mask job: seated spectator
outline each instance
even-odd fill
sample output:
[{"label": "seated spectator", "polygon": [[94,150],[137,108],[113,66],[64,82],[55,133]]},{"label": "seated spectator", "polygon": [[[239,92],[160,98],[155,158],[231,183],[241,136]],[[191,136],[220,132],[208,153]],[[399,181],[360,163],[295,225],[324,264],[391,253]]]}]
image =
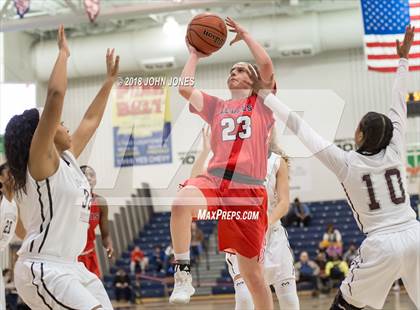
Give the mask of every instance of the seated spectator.
[{"label": "seated spectator", "polygon": [[132,274],[134,274],[141,273],[145,271],[148,263],[148,259],[144,254],[144,253],[140,248],[139,246],[135,246],[131,254],[130,270]]},{"label": "seated spectator", "polygon": [[153,253],[149,263],[154,265],[155,267],[155,271],[160,272],[164,267],[165,260],[166,258],[165,253],[158,244],[157,246],[156,244],[154,253]]},{"label": "seated spectator", "polygon": [[305,282],[309,282],[313,284],[314,290],[312,294],[314,296],[318,296],[319,292],[318,285],[318,277],[320,270],[318,266],[314,261],[310,260],[307,252],[303,251],[300,255],[300,260],[295,264],[296,276],[296,282],[298,283]]},{"label": "seated spectator", "polygon": [[326,254],[323,252],[319,252],[317,255],[316,259],[314,260],[315,262],[318,266],[320,270],[318,278],[319,278],[318,285],[319,288],[322,293],[324,293],[328,294],[332,288],[332,284],[328,275],[326,274],[325,269],[327,263]]},{"label": "seated spectator", "polygon": [[354,258],[357,257],[358,254],[357,247],[354,243],[351,243],[348,249],[345,253],[343,257],[343,260],[350,266]]},{"label": "seated spectator", "polygon": [[306,204],[302,204],[299,199],[300,198],[295,198],[287,214],[281,220],[284,226],[288,227],[294,224],[297,226],[305,227],[309,225],[311,218],[310,212],[308,207]]},{"label": "seated spectator", "polygon": [[336,254],[341,257],[342,253],[342,239],[341,234],[338,229],[335,229],[333,224],[328,224],[326,231],[323,236],[323,240],[320,242],[319,246],[321,251],[326,251],[328,257],[332,257],[335,253]]},{"label": "seated spectator", "polygon": [[117,302],[123,299],[126,301],[131,301],[131,297],[130,280],[129,276],[121,267],[117,272],[114,279],[114,289]]},{"label": "seated spectator", "polygon": [[204,235],[202,231],[198,227],[196,222],[192,222],[191,227],[191,258],[192,262],[197,263],[203,250],[202,244],[204,239]]},{"label": "seated spectator", "polygon": [[302,204],[298,198],[295,198],[293,205],[293,211],[296,217],[296,220],[297,226],[303,227],[307,227],[309,225],[311,218],[310,212],[308,207],[306,204]]},{"label": "seated spectator", "polygon": [[340,257],[337,253],[334,253],[330,260],[327,263],[325,267],[325,271],[326,275],[330,277],[330,279],[335,280],[337,280],[341,282],[345,277],[348,274],[349,268],[348,264],[343,260]]}]

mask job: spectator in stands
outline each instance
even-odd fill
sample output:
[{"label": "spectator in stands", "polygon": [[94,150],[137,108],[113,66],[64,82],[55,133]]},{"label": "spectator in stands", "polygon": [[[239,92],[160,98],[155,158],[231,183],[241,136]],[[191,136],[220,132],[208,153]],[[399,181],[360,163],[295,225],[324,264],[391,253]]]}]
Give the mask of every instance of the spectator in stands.
[{"label": "spectator in stands", "polygon": [[134,274],[141,273],[145,271],[148,263],[148,259],[144,254],[144,253],[140,248],[139,246],[135,246],[131,254],[130,270],[132,274]]},{"label": "spectator in stands", "polygon": [[165,254],[165,253],[158,244],[157,246],[156,244],[154,252],[149,263],[154,265],[157,272],[161,272],[164,267],[165,259],[166,259]]},{"label": "spectator in stands", "polygon": [[319,252],[316,257],[315,262],[318,266],[320,270],[318,278],[319,278],[318,285],[319,288],[322,293],[326,293],[327,295],[330,291],[332,286],[329,276],[326,274],[325,269],[327,262],[326,254],[323,252]]},{"label": "spectator in stands", "polygon": [[295,215],[296,219],[297,226],[304,227],[308,226],[310,222],[311,218],[310,212],[308,207],[306,204],[302,204],[298,198],[295,198],[293,205],[293,211]]},{"label": "spectator in stands", "polygon": [[197,262],[198,262],[200,256],[203,250],[203,248],[202,244],[204,239],[204,235],[200,228],[199,229],[196,222],[192,222],[191,225],[191,261],[196,263]]},{"label": "spectator in stands", "polygon": [[336,254],[340,256],[342,255],[342,246],[343,248],[341,234],[338,229],[334,228],[334,224],[328,224],[326,231],[323,236],[323,240],[320,242],[319,247],[321,251],[326,251],[328,257],[332,257],[335,253]]},{"label": "spectator in stands", "polygon": [[312,294],[314,297],[319,295],[318,278],[320,270],[318,266],[314,261],[310,260],[307,252],[303,251],[300,255],[300,260],[295,264],[296,276],[296,283],[306,282],[310,282],[313,286],[314,290]]},{"label": "spectator in stands", "polygon": [[121,301],[123,299],[126,301],[131,301],[131,296],[130,279],[129,275],[123,270],[125,269],[120,268],[117,272],[114,279],[114,286],[115,296],[117,301]]},{"label": "spectator in stands", "polygon": [[343,257],[343,260],[349,265],[351,265],[351,263],[356,256],[358,255],[357,248],[356,244],[355,243],[351,243],[348,249],[345,253]]},{"label": "spectator in stands", "polygon": [[330,277],[330,279],[334,280],[338,280],[338,282],[341,282],[347,275],[349,268],[348,264],[343,260],[342,260],[338,254],[334,252],[333,255],[327,263],[325,267],[325,271],[326,275]]}]

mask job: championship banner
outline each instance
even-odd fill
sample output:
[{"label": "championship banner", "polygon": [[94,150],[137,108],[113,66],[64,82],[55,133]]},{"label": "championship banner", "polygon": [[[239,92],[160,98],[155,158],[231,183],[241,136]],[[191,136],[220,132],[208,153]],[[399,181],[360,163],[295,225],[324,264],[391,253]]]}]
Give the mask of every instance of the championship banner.
[{"label": "championship banner", "polygon": [[100,10],[100,1],[98,0],[84,0],[84,3],[85,11],[91,23],[95,22],[95,21],[99,14]]},{"label": "championship banner", "polygon": [[15,4],[16,11],[20,18],[23,18],[25,14],[29,11],[30,5],[30,0],[14,0],[14,6]]},{"label": "championship banner", "polygon": [[[114,93],[113,104],[112,120],[114,144],[114,167],[121,167],[172,163],[172,155],[171,136],[164,137],[165,105],[169,107],[169,87],[123,86],[119,86]],[[165,143],[162,142],[164,138]]]}]

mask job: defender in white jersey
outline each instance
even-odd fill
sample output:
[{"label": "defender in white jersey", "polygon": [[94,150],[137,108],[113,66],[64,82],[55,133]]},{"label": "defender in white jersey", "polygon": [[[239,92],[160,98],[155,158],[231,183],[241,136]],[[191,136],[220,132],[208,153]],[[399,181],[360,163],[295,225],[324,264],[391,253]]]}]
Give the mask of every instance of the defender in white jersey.
[{"label": "defender in white jersey", "polygon": [[9,167],[15,183],[14,189],[20,207],[22,222],[28,232],[18,253],[19,257],[15,267],[15,284],[19,295],[31,309],[79,309],[84,310],[113,308],[101,281],[76,259],[85,246],[90,212],[90,188],[87,180],[80,169],[76,159],[81,153],[100,124],[110,92],[117,76],[119,58],[114,59],[114,51],[107,51],[106,59],[107,67],[107,77],[101,89],[89,107],[75,133],[71,136],[61,122],[61,116],[67,83],[66,69],[69,52],[63,26],[60,26],[58,33],[59,54],[49,81],[47,99],[41,117],[36,109],[28,110],[22,114],[14,116],[7,125],[5,136],[5,149]]},{"label": "defender in white jersey", "polygon": [[[274,129],[271,134],[269,147],[270,153],[267,168],[266,186],[268,198],[268,210],[269,228],[266,233],[264,255],[264,273],[267,283],[274,286],[279,303],[281,309],[289,309],[294,310],[299,309],[299,300],[297,294],[293,261],[293,255],[287,237],[287,233],[285,229],[281,224],[280,219],[288,212],[289,204],[288,167],[287,160],[277,143]],[[235,309],[254,309],[252,297],[240,273],[239,266],[236,255],[232,254],[226,253],[226,261],[228,265],[228,269],[234,283],[235,293]],[[210,143],[210,132],[208,127],[205,132],[203,130],[203,149],[197,158],[192,170],[191,177],[195,177],[205,171],[205,163],[211,150]]]},{"label": "defender in white jersey", "polygon": [[[8,189],[8,185],[10,182],[8,175],[8,169],[6,164],[2,164],[0,167],[0,252],[5,251],[14,235],[16,226],[18,219],[18,215],[16,203],[13,199],[12,192]],[[6,310],[4,280],[3,280],[1,267],[0,270],[0,310]]]},{"label": "defender in white jersey", "polygon": [[363,117],[356,132],[357,151],[345,152],[319,135],[304,121],[277,98],[264,89],[264,83],[253,73],[254,89],[265,99],[264,103],[273,110],[277,117],[289,127],[323,164],[336,174],[344,189],[355,218],[360,228],[367,236],[359,249],[359,255],[352,263],[349,274],[342,284],[331,309],[359,309],[368,305],[375,308],[382,308],[388,293],[394,281],[401,278],[410,297],[416,305],[420,308],[420,224],[416,219],[416,215],[410,204],[409,195],[407,191],[404,154],[405,146],[404,140],[406,131],[407,115],[406,97],[407,91],[407,79],[409,70],[408,55],[414,36],[414,27],[408,26],[402,46],[397,40],[397,53],[401,57],[392,94],[392,105],[387,116],[371,111]]},{"label": "defender in white jersey", "polygon": [[[8,165],[5,163],[0,166],[0,252],[4,252],[7,251],[8,246],[15,234],[19,239],[23,239],[26,233],[18,216],[18,208],[14,199],[13,186],[13,179],[10,175]],[[2,275],[2,271],[0,268],[0,310],[6,309],[5,298],[5,289]]]}]

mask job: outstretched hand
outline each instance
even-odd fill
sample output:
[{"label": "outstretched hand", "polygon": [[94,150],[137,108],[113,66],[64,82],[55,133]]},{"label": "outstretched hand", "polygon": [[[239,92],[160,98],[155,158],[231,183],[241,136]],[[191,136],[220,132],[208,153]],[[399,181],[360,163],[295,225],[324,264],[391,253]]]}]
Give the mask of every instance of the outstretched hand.
[{"label": "outstretched hand", "polygon": [[119,60],[120,60],[119,56],[116,56],[115,60],[114,57],[114,53],[115,49],[111,49],[110,51],[109,47],[107,50],[106,57],[107,74],[107,78],[113,81],[114,83],[117,78],[119,69]]},{"label": "outstretched hand", "polygon": [[68,57],[70,56],[70,52],[69,50],[67,41],[64,29],[64,27],[62,24],[59,26],[57,38],[57,43],[60,51],[63,51],[66,55]]},{"label": "outstretched hand", "polygon": [[408,59],[409,55],[409,52],[413,42],[415,33],[415,27],[410,25],[409,24],[406,28],[404,39],[402,43],[401,44],[399,40],[396,40],[397,48],[397,53],[400,58],[404,58]]},{"label": "outstretched hand", "polygon": [[252,82],[252,87],[254,92],[258,94],[258,96],[265,98],[266,96],[272,92],[272,87],[274,79],[274,75],[273,73],[268,81],[264,81],[261,77],[259,73],[251,66],[253,65],[248,65],[247,70],[248,73]]},{"label": "outstretched hand", "polygon": [[225,20],[226,23],[229,28],[229,32],[237,33],[234,39],[230,42],[230,45],[234,45],[233,44],[244,39],[244,34],[248,33],[247,32],[241,25],[229,17],[228,16]]}]

